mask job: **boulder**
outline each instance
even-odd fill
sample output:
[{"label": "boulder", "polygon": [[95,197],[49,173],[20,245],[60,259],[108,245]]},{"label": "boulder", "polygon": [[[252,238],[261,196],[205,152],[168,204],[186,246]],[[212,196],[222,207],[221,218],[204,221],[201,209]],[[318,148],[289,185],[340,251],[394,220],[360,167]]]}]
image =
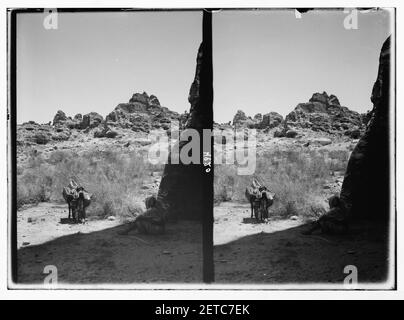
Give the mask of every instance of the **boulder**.
[{"label": "boulder", "polygon": [[62,124],[67,120],[67,116],[66,115],[62,110],[58,110],[55,116],[54,117],[53,121],[53,125]]},{"label": "boulder", "polygon": [[285,137],[285,132],[282,130],[276,130],[274,133],[274,137],[276,138],[281,137]]},{"label": "boulder", "polygon": [[91,112],[89,113],[84,115],[80,124],[80,128],[83,129],[90,128],[94,128],[100,125],[103,121],[103,117],[99,114],[95,112]]},{"label": "boulder", "polygon": [[285,134],[286,137],[289,138],[295,138],[298,134],[296,131],[292,130],[287,130]]},{"label": "boulder", "polygon": [[59,141],[64,141],[69,139],[71,135],[71,130],[65,125],[59,125],[54,128],[55,133],[54,131],[51,135],[52,140]]},{"label": "boulder", "polygon": [[319,145],[323,146],[328,145],[332,143],[332,140],[328,138],[315,138],[310,141],[310,144],[315,145]]},{"label": "boulder", "polygon": [[247,117],[245,113],[241,110],[238,110],[236,114],[233,118],[233,125],[236,126],[243,126],[245,123],[247,119]]},{"label": "boulder", "polygon": [[119,135],[118,134],[117,132],[112,130],[106,125],[103,126],[105,127],[101,130],[102,129],[96,129],[94,133],[94,137],[97,138],[104,138],[102,137],[110,138],[114,138]]},{"label": "boulder", "polygon": [[145,92],[141,93],[143,94],[137,93],[133,94],[132,98],[128,101],[131,103],[139,103],[143,105],[148,105],[149,97],[147,93]]},{"label": "boulder", "polygon": [[279,113],[273,112],[269,112],[263,116],[261,123],[259,124],[259,128],[262,129],[269,128],[273,128],[278,126],[282,123],[283,119],[283,118]]},{"label": "boulder", "polygon": [[113,130],[110,130],[106,132],[105,136],[108,138],[114,138],[118,136],[118,133],[117,132]]},{"label": "boulder", "polygon": [[261,122],[263,118],[262,114],[260,113],[259,113],[255,115],[253,119],[255,122]]},{"label": "boulder", "polygon": [[33,141],[38,144],[47,144],[50,140],[49,135],[48,135],[44,133],[38,132],[40,133],[36,133],[33,137]]},{"label": "boulder", "polygon": [[325,92],[321,93],[323,94],[318,93],[314,93],[310,99],[309,98],[309,102],[318,102],[322,105],[326,105],[328,103],[329,97],[327,93]]},{"label": "boulder", "polygon": [[74,119],[68,118],[68,120],[66,120],[64,124],[67,128],[72,129],[80,129],[81,125],[82,119],[81,120],[77,119]]},{"label": "boulder", "polygon": [[154,106],[160,106],[160,103],[158,99],[155,95],[151,95],[149,98],[148,103],[149,105]]}]

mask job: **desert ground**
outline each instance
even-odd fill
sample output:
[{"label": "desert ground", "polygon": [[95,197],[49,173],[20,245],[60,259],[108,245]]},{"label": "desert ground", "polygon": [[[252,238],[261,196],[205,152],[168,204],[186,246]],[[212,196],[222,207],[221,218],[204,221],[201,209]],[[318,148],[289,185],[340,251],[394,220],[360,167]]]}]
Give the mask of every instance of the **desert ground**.
[{"label": "desert ground", "polygon": [[180,222],[168,226],[166,233],[158,236],[140,235],[133,233],[126,235],[119,235],[120,231],[125,230],[127,224],[113,220],[90,220],[83,224],[61,224],[59,219],[67,217],[67,205],[52,203],[42,203],[37,206],[20,211],[18,215],[18,283],[41,284],[46,276],[43,272],[45,265],[53,265],[58,268],[58,284],[102,284],[167,283],[184,283],[201,282],[202,277],[201,236],[201,225],[189,222]]},{"label": "desert ground", "polygon": [[[168,121],[183,117],[160,106],[156,97],[143,94],[134,94],[129,103],[120,104],[105,120],[97,113],[68,117],[59,110],[51,124],[25,123],[17,127],[17,207],[18,283],[43,284],[45,266],[54,264],[58,269],[59,283],[76,284],[197,283],[202,281],[202,239],[200,223],[186,220],[168,224],[166,233],[162,235],[120,234],[145,208],[144,198],[157,194],[165,165],[149,163],[148,154],[150,146],[155,145],[147,131],[156,126],[161,135],[168,132]],[[239,111],[232,121],[240,125],[257,127],[256,166],[253,175],[237,175],[237,164],[216,164],[214,187],[214,235],[215,279],[216,283],[257,284],[319,283],[342,283],[345,276],[344,267],[351,264],[358,268],[358,282],[379,282],[386,278],[388,261],[387,246],[388,232],[368,223],[352,225],[350,234],[335,236],[316,234],[304,237],[301,233],[308,224],[328,210],[328,198],[340,192],[349,157],[365,126],[367,115],[360,115],[340,106],[335,96],[315,93],[308,103],[299,104],[290,115],[296,121],[286,121],[278,114],[270,113],[252,118]],[[62,190],[73,176],[95,197],[87,210],[87,221],[83,224],[63,223],[68,215],[68,208],[62,197]],[[269,210],[269,219],[262,224],[250,218],[250,206],[245,196],[245,189],[255,176],[277,196]],[[233,145],[226,144],[226,148],[243,152],[249,147],[242,140]],[[234,129],[229,123],[218,127]]]},{"label": "desert ground", "polygon": [[[125,236],[118,233],[127,227],[122,221],[103,219],[91,219],[84,224],[64,224],[59,221],[67,216],[67,205],[58,203],[42,203],[18,212],[18,279],[19,283],[41,284],[46,275],[42,272],[47,264],[57,266],[59,283],[80,284],[191,283],[201,282],[202,277],[201,236],[201,226],[190,221],[183,221],[168,225],[166,235],[141,235],[132,232]],[[271,217],[264,223],[258,223],[250,217],[250,206],[244,203],[227,202],[215,207],[214,235],[215,281],[221,283],[279,284],[284,283],[342,283],[345,276],[343,272],[345,265],[355,265],[358,269],[359,282],[375,282],[383,280],[380,275],[386,273],[387,259],[385,254],[386,234],[374,235],[374,229],[363,230],[344,236],[333,236],[318,234],[307,236],[300,234],[306,226],[306,221],[297,216],[287,219]]]},{"label": "desert ground", "polygon": [[298,217],[293,217],[289,219],[270,218],[266,223],[257,223],[249,217],[250,211],[249,205],[236,203],[226,203],[215,208],[215,266],[216,282],[220,283],[289,284],[326,283],[341,284],[346,276],[343,271],[345,266],[354,264],[358,269],[358,282],[376,282],[385,280],[381,275],[386,274],[387,267],[386,244],[386,233],[379,232],[376,237],[374,231],[378,227],[370,226],[364,230],[353,227],[352,234],[341,236],[333,236],[320,234],[302,235],[301,232],[307,228],[305,221]]}]

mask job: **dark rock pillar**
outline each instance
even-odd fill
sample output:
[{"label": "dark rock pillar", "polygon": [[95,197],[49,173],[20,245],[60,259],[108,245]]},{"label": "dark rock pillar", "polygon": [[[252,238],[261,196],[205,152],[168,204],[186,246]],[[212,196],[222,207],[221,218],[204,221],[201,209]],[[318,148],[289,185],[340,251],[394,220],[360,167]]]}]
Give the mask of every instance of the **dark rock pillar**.
[{"label": "dark rock pillar", "polygon": [[[170,153],[169,161],[165,166],[158,194],[157,199],[164,209],[165,216],[170,220],[182,219],[195,220],[202,220],[204,209],[204,205],[210,201],[206,198],[207,194],[213,190],[213,178],[210,187],[206,190],[207,184],[206,177],[202,161],[202,155],[203,129],[207,129],[212,128],[213,122],[213,112],[212,108],[213,94],[211,74],[212,74],[212,67],[211,48],[206,41],[203,41],[199,48],[196,61],[196,70],[194,80],[191,86],[188,99],[191,105],[189,115],[185,125],[185,130],[180,133],[183,134],[192,129],[196,130],[199,134],[200,140],[200,146],[197,158],[200,158],[199,164],[184,164],[180,158],[177,164],[171,161],[172,157],[178,157],[178,153],[175,155],[172,149]],[[181,151],[188,141],[181,141],[177,150]],[[210,174],[213,176],[213,170]]]},{"label": "dark rock pillar", "polygon": [[390,36],[382,46],[379,62],[379,66],[377,78],[373,88],[371,99],[373,103],[372,115],[365,132],[354,149],[350,157],[342,186],[340,197],[347,210],[348,217],[355,220],[377,220],[387,222],[389,217],[390,191],[389,178],[390,170],[389,157],[390,153],[389,146],[390,137],[389,128],[390,98]]}]

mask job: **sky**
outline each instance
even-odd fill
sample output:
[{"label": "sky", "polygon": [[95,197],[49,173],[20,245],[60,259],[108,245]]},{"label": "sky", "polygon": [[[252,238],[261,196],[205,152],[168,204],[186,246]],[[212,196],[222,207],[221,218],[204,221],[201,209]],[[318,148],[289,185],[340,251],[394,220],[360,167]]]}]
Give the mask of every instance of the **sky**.
[{"label": "sky", "polygon": [[[177,112],[189,111],[188,94],[195,72],[197,50],[201,40],[202,13],[197,11],[173,12],[59,13],[57,30],[46,30],[43,26],[44,13],[19,14],[17,21],[17,123],[33,120],[40,123],[50,122],[58,109],[63,110],[68,116],[95,111],[105,116],[120,103],[127,102],[133,93],[146,91],[157,96],[161,104]],[[229,10],[213,14],[214,104],[215,122],[226,122],[231,120],[238,109],[245,111],[247,115],[275,111],[286,116],[299,102],[307,102],[314,92],[326,92],[337,96],[342,104],[359,113],[371,109],[370,95],[377,73],[380,48],[391,31],[389,27],[389,13],[382,10],[358,14],[358,30],[345,30],[343,23],[347,14],[342,11],[316,11],[303,14],[301,19],[297,19],[293,10]]]},{"label": "sky", "polygon": [[58,28],[54,30],[46,30],[43,26],[44,13],[19,14],[17,18],[17,123],[33,120],[40,123],[51,121],[59,108],[72,117],[78,113],[98,112],[104,117],[120,103],[127,102],[135,92],[146,92],[157,96],[161,104],[181,113],[189,109],[188,94],[195,72],[197,51],[202,38],[202,13],[197,11],[169,12],[156,12],[58,13]]},{"label": "sky", "polygon": [[358,12],[358,30],[348,30],[344,28],[344,20],[347,14],[342,11],[327,10],[307,12],[298,20],[293,10],[258,10],[254,11],[223,11],[213,19],[214,85],[215,94],[214,99],[215,120],[220,123],[230,121],[239,108],[250,116],[260,113],[277,112],[284,116],[294,109],[298,103],[307,102],[315,92],[326,92],[337,96],[341,104],[359,112],[364,112],[371,109],[370,95],[377,75],[379,54],[383,43],[390,33],[389,16],[388,11],[381,11],[365,13]]}]

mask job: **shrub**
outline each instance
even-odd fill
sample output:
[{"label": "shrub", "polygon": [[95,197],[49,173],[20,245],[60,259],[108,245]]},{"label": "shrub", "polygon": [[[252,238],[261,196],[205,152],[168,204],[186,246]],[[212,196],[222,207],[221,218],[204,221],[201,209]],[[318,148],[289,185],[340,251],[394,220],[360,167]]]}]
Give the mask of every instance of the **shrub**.
[{"label": "shrub", "polygon": [[32,154],[28,161],[28,166],[17,175],[17,196],[18,208],[27,203],[34,203],[42,201],[64,201],[62,194],[62,188],[67,185],[72,177],[85,187],[95,197],[87,210],[87,216],[107,217],[112,215],[124,218],[132,216],[141,212],[139,201],[143,200],[136,198],[145,176],[148,174],[150,168],[142,156],[134,152],[130,154],[122,154],[116,151],[99,151],[95,150],[82,152],[78,154],[70,151],[62,150],[52,152],[46,162],[39,153]]},{"label": "shrub", "polygon": [[61,150],[57,150],[59,151],[53,151],[50,155],[47,161],[50,164],[55,165],[58,163],[72,159],[72,158],[77,155],[69,151]]},{"label": "shrub", "polygon": [[[327,152],[292,150],[282,150],[277,149],[262,154],[257,157],[255,176],[272,191],[277,195],[271,210],[273,215],[284,217],[288,217],[293,215],[312,216],[313,212],[312,208],[325,208],[326,204],[323,194],[323,186],[327,181],[333,169],[345,167],[348,155],[348,151],[340,151],[329,154]],[[229,200],[246,202],[245,189],[251,183],[253,176],[238,176],[235,165],[217,165],[215,168],[215,184],[214,188],[215,196],[215,202],[229,201]]]},{"label": "shrub", "polygon": [[28,168],[21,174],[17,176],[17,208],[20,208],[22,205],[48,201],[50,198],[52,187],[52,176],[51,178],[52,171],[46,165],[42,164],[35,168]]},{"label": "shrub", "polygon": [[34,142],[38,144],[47,144],[50,140],[48,136],[46,134],[42,133],[38,133],[33,136],[33,138]]}]

